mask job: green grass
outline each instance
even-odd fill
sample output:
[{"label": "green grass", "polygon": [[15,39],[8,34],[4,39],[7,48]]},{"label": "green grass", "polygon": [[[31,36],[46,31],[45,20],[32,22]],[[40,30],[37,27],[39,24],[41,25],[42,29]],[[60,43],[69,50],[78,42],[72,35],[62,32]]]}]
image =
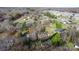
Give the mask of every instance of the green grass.
[{"label": "green grass", "polygon": [[55,33],[51,38],[52,44],[56,46],[61,44],[62,42],[61,38],[60,33]]},{"label": "green grass", "polygon": [[65,45],[69,48],[74,48],[74,44],[71,42],[69,42]]},{"label": "green grass", "polygon": [[63,29],[64,25],[56,20],[53,20],[53,26],[54,26],[58,29]]}]

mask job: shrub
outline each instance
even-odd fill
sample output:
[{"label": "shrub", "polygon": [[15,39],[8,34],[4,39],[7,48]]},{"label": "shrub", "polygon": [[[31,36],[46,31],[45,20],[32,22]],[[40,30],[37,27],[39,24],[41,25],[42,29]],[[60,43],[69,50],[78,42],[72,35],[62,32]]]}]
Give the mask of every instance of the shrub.
[{"label": "shrub", "polygon": [[21,25],[20,31],[21,35],[25,35],[28,31],[28,30],[26,26],[26,22],[23,22]]},{"label": "shrub", "polygon": [[44,15],[49,17],[52,18],[57,19],[57,16],[53,14],[50,14],[49,12],[45,12],[47,13],[44,13]]},{"label": "shrub", "polygon": [[26,25],[26,22],[19,23],[19,22],[16,24],[19,29],[18,31],[20,36],[23,36],[28,33],[28,29]]}]

